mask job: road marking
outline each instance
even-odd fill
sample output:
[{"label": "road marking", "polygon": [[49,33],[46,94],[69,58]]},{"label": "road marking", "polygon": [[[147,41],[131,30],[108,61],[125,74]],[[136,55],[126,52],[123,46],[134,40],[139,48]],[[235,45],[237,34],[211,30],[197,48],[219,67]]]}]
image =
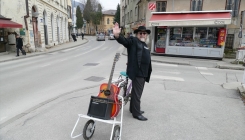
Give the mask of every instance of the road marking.
[{"label": "road marking", "polygon": [[180,73],[181,72],[177,72],[165,71],[158,71],[155,73],[162,73],[160,74],[165,73],[167,73],[179,75]]},{"label": "road marking", "polygon": [[196,69],[203,70],[208,70],[207,67],[196,67]]},{"label": "road marking", "polygon": [[1,121],[7,118],[7,116],[0,118],[0,122]]},{"label": "road marking", "polygon": [[63,62],[61,61],[66,61],[68,59],[64,59],[59,61]]},{"label": "road marking", "polygon": [[151,78],[161,79],[165,80],[169,80],[180,81],[185,81],[183,78],[177,77],[164,76],[160,75],[152,75]]},{"label": "road marking", "polygon": [[174,64],[170,64],[158,63],[154,63],[154,62],[151,64],[156,65],[165,66],[174,67],[178,67],[178,65]]},{"label": "road marking", "polygon": [[202,75],[214,75],[212,73],[200,72]]},{"label": "road marking", "polygon": [[61,51],[64,52],[70,51],[75,49],[77,48],[70,48],[72,49],[67,49]]},{"label": "road marking", "polygon": [[99,50],[104,50],[108,48],[108,46],[107,46],[105,47],[104,47],[101,49]]},{"label": "road marking", "polygon": [[52,55],[59,53],[57,52],[52,52],[54,53],[48,53]]},{"label": "road marking", "polygon": [[39,66],[41,67],[45,67],[50,65],[52,64],[46,64],[48,65]]}]

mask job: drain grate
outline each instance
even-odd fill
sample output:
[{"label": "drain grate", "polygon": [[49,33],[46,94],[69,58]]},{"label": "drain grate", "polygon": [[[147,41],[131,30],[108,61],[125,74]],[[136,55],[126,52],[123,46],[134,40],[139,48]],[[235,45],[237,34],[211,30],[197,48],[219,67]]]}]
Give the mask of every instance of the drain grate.
[{"label": "drain grate", "polygon": [[83,80],[85,80],[97,82],[104,80],[106,78],[94,76],[90,76],[92,77],[89,77]]},{"label": "drain grate", "polygon": [[82,66],[95,66],[99,64],[100,63],[88,63],[84,65]]}]

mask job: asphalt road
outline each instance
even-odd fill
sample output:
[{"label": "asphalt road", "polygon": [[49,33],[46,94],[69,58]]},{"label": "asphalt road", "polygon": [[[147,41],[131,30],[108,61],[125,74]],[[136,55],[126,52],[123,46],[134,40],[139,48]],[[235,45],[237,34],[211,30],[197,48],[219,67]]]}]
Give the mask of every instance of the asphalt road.
[{"label": "asphalt road", "polygon": [[[70,139],[70,133],[75,123],[78,113],[87,113],[89,99],[90,95],[97,96],[100,84],[108,81],[112,65],[116,52],[122,52],[123,48],[115,41],[95,41],[95,38],[90,37],[88,43],[75,48],[69,49],[48,54],[29,58],[2,63],[0,64],[1,82],[0,87],[1,91],[0,96],[0,122],[3,126],[0,130],[0,138],[4,140],[44,139],[51,140],[65,140]],[[233,139],[241,140],[245,139],[244,130],[245,132],[245,108],[237,91],[222,88],[222,83],[242,81],[243,71],[229,70],[158,63],[153,62],[153,71],[150,83],[146,84],[144,93],[142,99],[142,108],[146,113],[144,114],[149,120],[143,123],[132,118],[128,110],[128,106],[125,106],[124,112],[123,133],[122,139],[127,140],[147,140],[151,139],[158,140],[166,139],[170,140],[183,139],[183,140],[212,139],[216,140]],[[110,127],[99,122],[93,140],[104,140],[108,139],[110,132]],[[113,79],[116,79],[121,71],[126,69],[126,65],[127,57],[122,55],[116,65]],[[77,133],[82,131],[81,127]],[[79,126],[83,127],[83,123]]]}]

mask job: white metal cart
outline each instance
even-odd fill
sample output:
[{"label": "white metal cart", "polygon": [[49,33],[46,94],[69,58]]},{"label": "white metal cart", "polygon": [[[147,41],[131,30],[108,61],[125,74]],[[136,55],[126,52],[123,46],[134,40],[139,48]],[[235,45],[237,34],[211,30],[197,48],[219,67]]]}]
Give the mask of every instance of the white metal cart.
[{"label": "white metal cart", "polygon": [[[120,121],[117,121],[115,116],[114,119],[109,120],[105,120],[93,117],[91,117],[87,115],[82,114],[78,114],[78,118],[74,127],[71,133],[71,138],[76,138],[82,135],[84,135],[83,136],[85,140],[89,140],[93,135],[95,130],[95,121],[98,121],[114,125],[112,127],[112,129],[110,139],[111,140],[121,140],[122,128],[123,114],[123,110],[124,100],[122,96],[120,95],[117,96],[122,100],[120,100],[122,105],[121,106],[121,117]],[[84,132],[75,136],[73,136],[73,134],[80,119],[81,118],[89,119],[85,125],[83,131]]]}]

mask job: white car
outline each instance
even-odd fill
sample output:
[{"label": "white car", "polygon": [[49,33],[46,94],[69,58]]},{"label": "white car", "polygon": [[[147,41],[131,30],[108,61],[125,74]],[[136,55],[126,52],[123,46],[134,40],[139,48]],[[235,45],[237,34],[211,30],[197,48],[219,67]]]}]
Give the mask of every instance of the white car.
[{"label": "white car", "polygon": [[115,34],[111,34],[108,36],[108,40],[115,40],[114,35]]}]

